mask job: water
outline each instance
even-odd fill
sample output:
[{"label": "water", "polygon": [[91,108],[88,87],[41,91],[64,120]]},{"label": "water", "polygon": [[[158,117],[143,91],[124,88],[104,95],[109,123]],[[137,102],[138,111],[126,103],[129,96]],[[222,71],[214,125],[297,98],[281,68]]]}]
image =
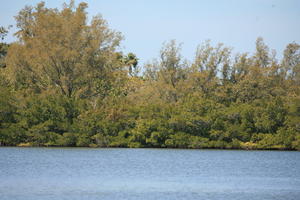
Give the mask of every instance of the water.
[{"label": "water", "polygon": [[38,199],[43,200],[62,199],[79,200],[86,199],[93,200],[136,199],[143,200],[208,199],[233,200],[237,199],[246,200],[269,200],[300,200],[300,152],[266,151],[198,150],[137,149],[96,149],[74,148],[0,148],[0,200],[27,200]]}]

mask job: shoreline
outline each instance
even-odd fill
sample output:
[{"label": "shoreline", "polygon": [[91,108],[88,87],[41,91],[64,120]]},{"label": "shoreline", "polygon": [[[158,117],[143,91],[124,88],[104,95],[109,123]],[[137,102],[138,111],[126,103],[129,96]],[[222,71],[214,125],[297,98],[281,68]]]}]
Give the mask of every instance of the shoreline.
[{"label": "shoreline", "polygon": [[220,150],[239,151],[291,151],[296,152],[300,150],[293,149],[289,149],[271,148],[259,148],[255,149],[237,148],[180,148],[160,147],[102,147],[82,146],[21,146],[15,145],[17,146],[0,146],[0,148],[38,148],[57,149],[63,148],[82,149],[148,149],[167,150]]}]

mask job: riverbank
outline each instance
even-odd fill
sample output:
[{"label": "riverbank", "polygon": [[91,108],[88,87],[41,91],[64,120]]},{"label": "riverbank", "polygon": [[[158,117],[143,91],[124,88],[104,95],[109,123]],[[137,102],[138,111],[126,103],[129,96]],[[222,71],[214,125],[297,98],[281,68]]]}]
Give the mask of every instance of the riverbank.
[{"label": "riverbank", "polygon": [[203,147],[194,148],[188,147],[165,147],[167,146],[161,147],[141,147],[143,146],[138,147],[114,146],[101,146],[94,144],[93,144],[86,146],[69,146],[49,145],[35,145],[31,143],[22,143],[12,146],[11,145],[5,146],[1,146],[0,144],[0,147],[29,147],[27,148],[34,147],[43,147],[60,148],[64,147],[69,148],[67,147],[74,148],[122,148],[151,149],[153,148],[158,149],[201,149],[222,150],[261,150],[282,151],[300,151],[300,149],[298,149],[286,148],[280,145],[269,147],[259,147],[257,143],[245,142],[247,143],[243,143],[238,147],[223,147],[219,148],[215,147],[207,147],[209,146]]}]

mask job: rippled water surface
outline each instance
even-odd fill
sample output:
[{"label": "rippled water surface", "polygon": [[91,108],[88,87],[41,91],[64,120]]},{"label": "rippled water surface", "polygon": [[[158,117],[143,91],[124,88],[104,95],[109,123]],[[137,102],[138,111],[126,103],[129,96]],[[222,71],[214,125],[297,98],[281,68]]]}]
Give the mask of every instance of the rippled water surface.
[{"label": "rippled water surface", "polygon": [[203,150],[138,149],[96,149],[74,148],[0,148],[0,200],[27,200],[38,199],[42,200],[63,199],[79,200],[84,199],[94,200],[135,199],[147,200],[204,199],[236,200],[234,199],[251,200],[275,199],[282,200],[300,200],[300,152],[266,151]]}]

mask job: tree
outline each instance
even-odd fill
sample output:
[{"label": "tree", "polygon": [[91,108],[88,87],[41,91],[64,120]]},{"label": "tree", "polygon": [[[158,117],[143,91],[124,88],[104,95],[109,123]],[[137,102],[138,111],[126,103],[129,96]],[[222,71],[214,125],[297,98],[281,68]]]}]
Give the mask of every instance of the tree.
[{"label": "tree", "polygon": [[181,46],[176,44],[176,40],[172,40],[168,43],[165,43],[160,51],[160,56],[158,61],[155,61],[147,66],[147,70],[145,75],[148,80],[153,80],[154,85],[153,86],[157,91],[162,99],[171,102],[176,102],[179,97],[178,87],[181,82],[186,79],[186,71],[187,63],[182,58],[181,53],[180,55]]},{"label": "tree", "polygon": [[[261,37],[256,40],[256,50],[253,55],[242,53],[232,56],[231,49],[221,44],[213,46],[207,41],[198,47],[194,61],[189,63],[181,54],[181,46],[173,40],[163,45],[158,59],[146,65],[143,76],[139,71],[138,58],[134,53],[123,54],[118,48],[122,38],[119,32],[111,30],[102,16],[97,16],[88,22],[86,10],[88,4],[80,3],[77,8],[72,0],[61,9],[46,8],[44,3],[40,3],[33,7],[26,6],[16,17],[18,30],[16,34],[18,41],[12,44],[0,43],[0,145],[43,146],[133,147],[209,148],[281,149],[300,149],[300,45],[294,42],[286,47],[282,61],[277,61],[275,51],[271,52]],[[7,33],[7,29],[0,27],[1,40]]]},{"label": "tree", "polygon": [[194,81],[194,88],[200,88],[201,92],[207,94],[213,90],[218,83],[217,79],[218,72],[222,72],[223,84],[229,79],[230,75],[230,55],[231,49],[226,47],[220,43],[216,47],[212,47],[209,40],[197,47],[195,59],[191,67],[192,71],[191,77]]},{"label": "tree", "polygon": [[65,5],[62,10],[46,8],[44,2],[40,3],[35,7],[26,7],[16,16],[17,24],[19,30],[16,34],[19,40],[10,47],[7,59],[11,80],[16,84],[17,88],[30,88],[37,92],[52,89],[68,97],[83,98],[99,96],[104,94],[110,89],[110,85],[116,84],[117,77],[122,76],[121,62],[118,60],[116,51],[122,37],[119,33],[109,29],[105,20],[100,16],[93,17],[90,24],[87,23],[86,3],[80,3],[76,9],[72,0],[69,5]]},{"label": "tree", "polygon": [[[0,69],[6,67],[5,58],[6,57],[9,46],[10,45],[4,42],[0,42]],[[6,36],[8,32],[8,30],[4,27],[0,26],[0,40],[4,40],[4,39]]]},{"label": "tree", "polygon": [[284,57],[282,63],[283,69],[286,77],[297,82],[298,85],[300,82],[300,45],[294,42],[287,45],[286,49],[284,51]]},{"label": "tree", "polygon": [[266,68],[269,64],[270,63],[269,50],[268,46],[266,45],[265,44],[262,37],[258,37],[256,41],[256,51],[254,57],[256,66],[263,67],[261,68]]},{"label": "tree", "polygon": [[127,53],[129,54],[123,58],[123,61],[126,66],[128,66],[129,75],[132,76],[137,76],[138,72],[139,72],[137,67],[138,63],[138,59],[135,54],[131,53]]}]

